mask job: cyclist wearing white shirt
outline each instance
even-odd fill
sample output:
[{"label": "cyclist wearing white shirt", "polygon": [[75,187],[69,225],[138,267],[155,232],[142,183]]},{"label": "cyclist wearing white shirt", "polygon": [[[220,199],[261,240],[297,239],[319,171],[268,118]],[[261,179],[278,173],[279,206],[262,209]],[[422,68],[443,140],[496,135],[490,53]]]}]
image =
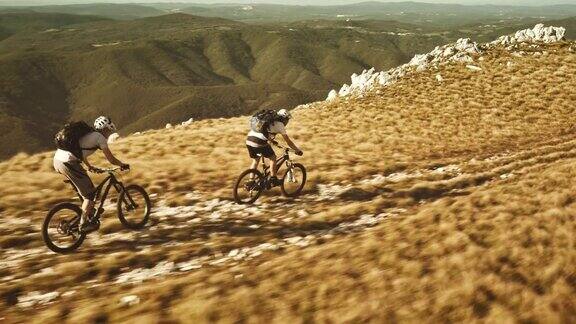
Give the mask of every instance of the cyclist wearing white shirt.
[{"label": "cyclist wearing white shirt", "polygon": [[115,157],[108,147],[108,137],[116,131],[116,128],[109,118],[103,116],[96,119],[94,126],[95,131],[89,133],[79,139],[79,142],[82,154],[82,160],[78,159],[74,154],[66,150],[58,149],[54,156],[53,164],[56,171],[61,174],[67,177],[77,189],[83,199],[81,220],[79,226],[81,232],[88,232],[92,230],[94,226],[87,221],[88,217],[92,215],[94,211],[94,201],[96,192],[96,188],[85,170],[82,166],[82,162],[87,166],[90,171],[98,173],[103,171],[94,167],[89,163],[87,158],[98,150],[102,150],[108,161],[113,164],[119,166],[123,169],[129,169],[129,165],[122,162]]},{"label": "cyclist wearing white shirt", "polygon": [[257,169],[261,157],[269,159],[271,162],[271,181],[274,186],[280,185],[280,181],[277,177],[276,162],[276,155],[269,142],[274,138],[276,134],[281,134],[288,145],[295,151],[297,155],[302,155],[303,153],[293,142],[287,133],[285,128],[292,116],[287,110],[282,109],[277,112],[278,120],[269,125],[268,130],[268,137],[263,133],[252,130],[247,135],[246,145],[252,162],[251,167],[253,169]]}]

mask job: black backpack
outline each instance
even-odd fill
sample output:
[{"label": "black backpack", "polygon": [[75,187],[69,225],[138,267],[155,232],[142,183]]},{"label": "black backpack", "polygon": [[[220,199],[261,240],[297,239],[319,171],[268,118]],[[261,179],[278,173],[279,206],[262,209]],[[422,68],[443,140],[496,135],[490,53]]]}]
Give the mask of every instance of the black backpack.
[{"label": "black backpack", "polygon": [[87,149],[91,150],[96,148],[81,148],[79,141],[82,137],[95,131],[96,130],[83,121],[77,122],[72,122],[64,126],[64,128],[57,133],[54,138],[54,141],[57,148],[67,151],[71,153],[80,160],[84,159],[83,158],[82,150]]},{"label": "black backpack", "polygon": [[250,118],[250,126],[251,130],[264,134],[268,139],[269,133],[269,128],[271,124],[278,120],[277,113],[273,110],[260,110]]}]

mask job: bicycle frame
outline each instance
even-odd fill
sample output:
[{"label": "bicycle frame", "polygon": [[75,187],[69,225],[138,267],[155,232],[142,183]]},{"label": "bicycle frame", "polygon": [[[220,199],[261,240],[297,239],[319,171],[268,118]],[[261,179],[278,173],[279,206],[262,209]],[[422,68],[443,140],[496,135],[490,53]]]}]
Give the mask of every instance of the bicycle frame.
[{"label": "bicycle frame", "polygon": [[[103,210],[103,206],[111,188],[113,187],[119,192],[123,191],[124,189],[122,182],[118,181],[116,177],[113,172],[108,172],[108,176],[96,187],[96,193],[94,197],[94,201],[100,200],[98,209],[96,209],[96,215],[99,215],[99,211]],[[71,184],[78,196],[82,203],[84,199],[80,194],[77,189],[69,179],[67,182]],[[129,195],[126,195],[132,204],[134,203]]]},{"label": "bicycle frame", "polygon": [[[276,159],[276,170],[274,171],[278,172],[282,165],[286,162],[287,167],[290,168],[292,163],[290,159],[289,153],[289,149],[287,148],[279,147],[283,149],[284,149],[284,154],[280,157]],[[262,159],[263,166],[264,176],[266,179],[271,174],[269,170],[271,168],[267,164],[265,159]]]}]

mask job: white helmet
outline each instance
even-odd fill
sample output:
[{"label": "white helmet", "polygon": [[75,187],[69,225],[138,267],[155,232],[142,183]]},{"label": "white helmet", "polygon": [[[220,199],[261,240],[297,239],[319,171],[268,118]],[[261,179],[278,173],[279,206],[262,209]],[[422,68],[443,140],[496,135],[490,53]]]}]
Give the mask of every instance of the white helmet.
[{"label": "white helmet", "polygon": [[116,131],[116,127],[109,117],[101,116],[95,120],[94,124],[94,128],[97,130],[102,130],[107,129],[111,131]]},{"label": "white helmet", "polygon": [[291,113],[287,110],[286,109],[282,109],[277,112],[277,114],[278,116],[287,121],[291,119],[292,117]]}]

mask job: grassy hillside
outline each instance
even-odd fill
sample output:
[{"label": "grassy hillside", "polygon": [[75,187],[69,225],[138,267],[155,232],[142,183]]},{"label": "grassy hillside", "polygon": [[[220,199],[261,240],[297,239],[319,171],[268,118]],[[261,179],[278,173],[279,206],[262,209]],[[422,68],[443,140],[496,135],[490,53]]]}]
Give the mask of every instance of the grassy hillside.
[{"label": "grassy hillside", "polygon": [[125,133],[164,126],[168,122],[177,123],[190,118],[228,117],[252,112],[263,107],[279,107],[290,108],[302,103],[324,99],[328,91],[348,81],[350,75],[371,67],[386,69],[408,61],[414,54],[427,51],[446,41],[442,36],[418,35],[400,36],[393,32],[417,27],[399,23],[374,22],[356,23],[360,28],[335,27],[326,29],[310,27],[305,24],[298,26],[267,25],[255,26],[217,18],[206,18],[179,14],[128,21],[99,21],[65,26],[49,30],[22,32],[0,42],[0,85],[0,112],[18,125],[0,150],[0,157],[7,157],[20,151],[33,152],[50,145],[51,136],[66,119],[91,119],[100,114],[110,114]]},{"label": "grassy hillside", "polygon": [[[538,48],[521,48],[529,53],[520,58],[501,48],[491,49],[474,63],[483,70],[472,70],[461,64],[442,65],[439,69],[416,72],[394,84],[360,96],[344,98],[296,110],[288,129],[306,153],[300,160],[310,170],[305,195],[295,201],[276,197],[277,191],[263,197],[259,206],[237,206],[230,201],[232,181],[249,163],[243,143],[247,117],[203,120],[186,127],[135,134],[113,144],[113,150],[134,167],[122,180],[143,184],[153,195],[156,208],[151,226],[140,232],[123,231],[110,208],[100,234],[91,235],[75,257],[48,254],[37,232],[46,209],[72,194],[51,167],[51,152],[30,156],[22,154],[0,164],[1,219],[0,227],[3,267],[0,276],[0,292],[5,306],[0,313],[8,322],[41,318],[45,321],[191,321],[195,322],[392,321],[500,321],[574,322],[575,306],[574,187],[576,144],[574,101],[576,62],[573,42]],[[94,164],[104,164],[100,156]]]}]

